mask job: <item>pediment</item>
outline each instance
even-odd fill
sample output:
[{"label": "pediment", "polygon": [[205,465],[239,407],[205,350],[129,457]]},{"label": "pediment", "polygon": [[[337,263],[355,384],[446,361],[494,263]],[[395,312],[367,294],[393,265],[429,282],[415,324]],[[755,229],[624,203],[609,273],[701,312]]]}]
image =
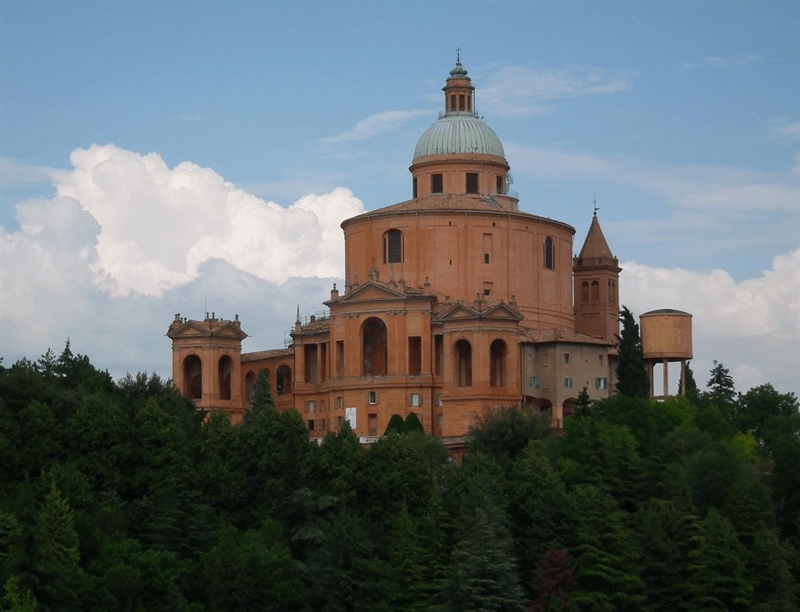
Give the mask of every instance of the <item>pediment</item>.
[{"label": "pediment", "polygon": [[248,336],[236,325],[232,322],[219,320],[205,321],[201,321],[189,320],[177,329],[172,329],[166,334],[171,338],[211,337],[210,336],[225,338],[243,339]]},{"label": "pediment", "polygon": [[481,318],[500,319],[518,321],[522,320],[524,317],[504,302],[499,302],[492,305],[481,313]]},{"label": "pediment", "polygon": [[343,298],[338,301],[340,302],[367,301],[394,299],[408,299],[405,293],[374,281],[369,281],[352,291]]},{"label": "pediment", "polygon": [[517,322],[525,318],[504,302],[500,301],[490,305],[486,308],[482,310],[478,310],[473,306],[464,302],[459,302],[444,311],[439,315],[438,320],[442,322],[463,319],[501,320]]}]

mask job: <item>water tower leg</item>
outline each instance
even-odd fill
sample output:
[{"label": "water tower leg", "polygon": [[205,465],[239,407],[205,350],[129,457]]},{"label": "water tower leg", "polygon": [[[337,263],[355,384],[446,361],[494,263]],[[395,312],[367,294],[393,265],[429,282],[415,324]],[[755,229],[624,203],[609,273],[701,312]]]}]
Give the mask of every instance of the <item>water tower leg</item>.
[{"label": "water tower leg", "polygon": [[665,399],[669,394],[668,373],[668,359],[663,359],[663,391],[662,395]]}]

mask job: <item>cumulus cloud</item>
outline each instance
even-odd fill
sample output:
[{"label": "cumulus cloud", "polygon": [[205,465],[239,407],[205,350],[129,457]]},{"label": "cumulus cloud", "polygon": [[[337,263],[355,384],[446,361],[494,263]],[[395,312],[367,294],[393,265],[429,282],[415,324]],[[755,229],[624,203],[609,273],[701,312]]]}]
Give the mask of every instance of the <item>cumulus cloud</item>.
[{"label": "cumulus cloud", "polygon": [[410,111],[389,111],[371,115],[364,119],[357,122],[353,129],[334,136],[320,138],[319,142],[329,145],[366,140],[370,138],[388,133],[396,130],[405,123],[422,116],[430,116],[431,112],[427,110],[412,110]]},{"label": "cumulus cloud", "polygon": [[[142,294],[157,295],[196,278],[200,265],[212,257],[221,258],[237,268],[269,281],[281,282],[292,276],[336,276],[343,269],[343,238],[337,224],[344,219],[364,211],[363,205],[348,189],[338,188],[326,194],[305,196],[287,208],[261,199],[238,188],[210,169],[186,161],[170,169],[157,153],[142,155],[110,145],[93,147],[75,150],[71,156],[73,170],[54,173],[57,197],[41,205],[56,214],[65,201],[75,201],[99,226],[91,267],[97,283],[115,295]],[[30,221],[23,232],[36,231]]]},{"label": "cumulus cloud", "polygon": [[563,98],[594,95],[608,95],[632,88],[631,78],[623,74],[614,74],[598,69],[573,66],[555,70],[538,69],[522,66],[507,66],[499,69],[488,71],[481,89],[480,101],[482,108],[492,111],[492,115],[510,117],[527,117],[545,114],[551,110],[544,102]]},{"label": "cumulus cloud", "polygon": [[800,258],[800,249],[773,257],[771,267],[756,278],[735,281],[727,271],[718,269],[705,273],[682,269],[653,268],[632,262],[622,263],[623,271],[620,283],[621,301],[637,314],[660,308],[675,308],[693,314],[693,323],[695,363],[700,364],[698,382],[715,359],[724,363],[735,376],[741,390],[769,381],[783,391],[800,392]]}]

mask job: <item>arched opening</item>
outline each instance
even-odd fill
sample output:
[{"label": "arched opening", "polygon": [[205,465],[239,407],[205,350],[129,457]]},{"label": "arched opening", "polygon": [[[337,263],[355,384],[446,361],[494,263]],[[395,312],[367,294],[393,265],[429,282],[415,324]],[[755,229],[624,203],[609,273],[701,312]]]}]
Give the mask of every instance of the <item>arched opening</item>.
[{"label": "arched opening", "polygon": [[563,401],[562,408],[562,413],[564,418],[570,415],[574,415],[576,411],[576,399],[572,398],[569,398]]},{"label": "arched opening", "polygon": [[554,269],[555,265],[554,241],[552,237],[547,237],[544,242],[543,249],[543,261],[545,269]]},{"label": "arched opening", "polygon": [[362,376],[385,376],[387,373],[388,352],[387,348],[387,329],[385,324],[380,318],[372,317],[366,320],[362,326]]},{"label": "arched opening", "polygon": [[276,396],[292,393],[292,376],[291,367],[283,365],[276,370]]},{"label": "arched opening", "polygon": [[391,229],[384,233],[383,238],[383,259],[384,263],[403,263],[403,236],[401,231],[396,229]]},{"label": "arched opening", "polygon": [[599,282],[595,280],[596,281],[592,281],[591,286],[591,300],[594,301],[599,301]]},{"label": "arched opening", "polygon": [[538,404],[538,408],[540,412],[547,412],[552,411],[552,404],[549,400],[544,398],[540,398],[537,403]]},{"label": "arched opening", "polygon": [[490,346],[490,385],[494,387],[501,387],[506,385],[506,365],[507,345],[502,339],[495,339]]},{"label": "arched opening", "polygon": [[229,356],[224,356],[220,358],[218,365],[218,371],[219,399],[224,400],[231,400],[231,383],[232,361]]},{"label": "arched opening", "polygon": [[580,298],[582,302],[588,302],[590,294],[589,285],[588,281],[583,281],[581,284]]},{"label": "arched opening", "polygon": [[455,376],[456,386],[461,387],[470,387],[472,384],[472,351],[470,343],[466,339],[461,339],[454,344],[454,361],[456,369]]},{"label": "arched opening", "polygon": [[184,384],[183,386],[185,396],[194,399],[202,399],[202,363],[199,357],[195,355],[190,355],[185,358],[183,365]]},{"label": "arched opening", "polygon": [[256,373],[252,371],[248,371],[245,377],[245,398],[247,403],[251,403],[252,401],[256,379]]}]

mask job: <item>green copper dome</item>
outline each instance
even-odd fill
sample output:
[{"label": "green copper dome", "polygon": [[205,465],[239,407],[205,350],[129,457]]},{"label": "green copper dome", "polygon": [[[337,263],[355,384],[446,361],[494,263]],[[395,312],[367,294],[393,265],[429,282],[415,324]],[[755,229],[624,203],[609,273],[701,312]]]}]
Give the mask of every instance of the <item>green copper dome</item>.
[{"label": "green copper dome", "polygon": [[435,123],[426,130],[418,140],[414,153],[414,160],[428,155],[451,154],[484,154],[505,158],[504,150],[501,142],[493,130],[472,113],[451,113],[445,114]]}]

